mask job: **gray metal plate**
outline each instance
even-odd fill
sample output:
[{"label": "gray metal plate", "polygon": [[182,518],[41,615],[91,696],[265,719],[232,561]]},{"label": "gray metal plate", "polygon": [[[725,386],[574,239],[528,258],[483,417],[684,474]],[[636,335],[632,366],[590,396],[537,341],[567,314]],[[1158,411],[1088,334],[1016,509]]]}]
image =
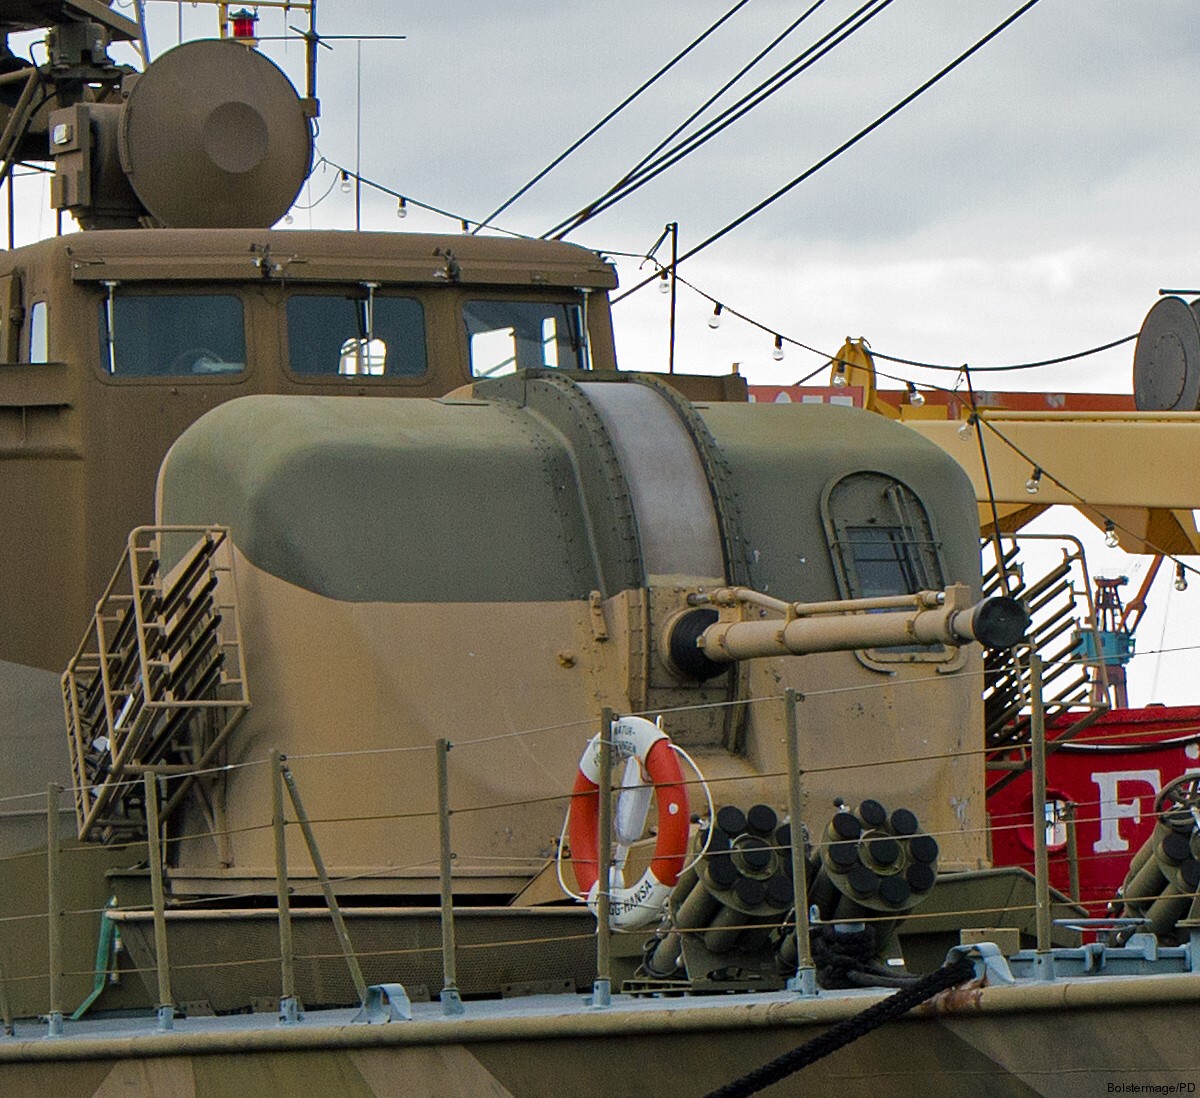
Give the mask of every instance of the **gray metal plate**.
[{"label": "gray metal plate", "polygon": [[1136,345],[1133,370],[1135,404],[1140,411],[1196,411],[1200,406],[1200,330],[1195,311],[1179,297],[1169,296],[1162,298],[1151,308],[1141,328]]}]

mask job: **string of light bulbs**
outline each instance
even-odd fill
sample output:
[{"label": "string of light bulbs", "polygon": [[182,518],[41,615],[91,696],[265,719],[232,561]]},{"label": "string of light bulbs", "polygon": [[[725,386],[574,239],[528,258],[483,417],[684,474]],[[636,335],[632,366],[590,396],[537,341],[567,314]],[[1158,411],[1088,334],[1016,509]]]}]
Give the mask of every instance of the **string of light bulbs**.
[{"label": "string of light bulbs", "polygon": [[[313,174],[318,168],[329,167],[336,173],[331,187],[314,206],[325,199],[335,186],[340,185],[341,193],[350,193],[356,183],[388,195],[397,201],[396,216],[401,219],[407,218],[410,207],[426,211],[458,223],[462,234],[472,233],[472,227],[480,224],[477,220],[414,198],[362,174],[321,154],[313,166]],[[528,235],[490,224],[490,229],[508,236],[521,239],[531,239]],[[294,207],[300,209],[313,207]]]},{"label": "string of light bulbs", "polygon": [[[1030,466],[1030,475],[1025,484],[1025,490],[1030,496],[1039,494],[1043,480],[1049,481],[1080,505],[1093,511],[1103,520],[1106,546],[1113,549],[1120,548],[1119,534],[1124,533],[1175,565],[1175,589],[1179,591],[1187,590],[1187,573],[1200,576],[1200,569],[1186,562],[1152,542],[1145,536],[1116,521],[1044,466],[1036,461],[990,421],[973,401],[968,401],[970,413],[957,430],[958,437],[968,442],[977,426],[986,428]],[[876,369],[875,375],[908,385],[913,382],[899,376]],[[936,391],[963,396],[956,390],[929,383],[925,387]]]},{"label": "string of light bulbs", "polygon": [[[845,368],[855,364],[781,332],[777,329],[727,304],[721,299],[705,290],[661,264],[657,264],[660,293],[669,293],[671,277],[713,306],[713,310],[707,321],[709,329],[718,329],[725,316],[732,316],[769,335],[774,343],[772,357],[777,361],[784,359],[784,345],[790,345],[826,359],[834,368],[832,383],[835,387],[846,387]],[[973,373],[1000,372],[1040,368],[1084,358],[1113,348],[1136,338],[1133,334],[1118,340],[1050,359],[1034,362],[970,368]],[[910,379],[875,370],[876,374],[905,385],[911,403],[920,407],[926,401],[917,383]],[[951,368],[902,359],[878,351],[866,344],[873,358],[916,366],[947,370]],[[920,385],[933,391],[955,392],[923,380]],[[802,384],[824,370],[822,366],[793,384]],[[959,374],[963,369],[961,365],[952,368]],[[655,261],[650,253],[645,258]]]}]

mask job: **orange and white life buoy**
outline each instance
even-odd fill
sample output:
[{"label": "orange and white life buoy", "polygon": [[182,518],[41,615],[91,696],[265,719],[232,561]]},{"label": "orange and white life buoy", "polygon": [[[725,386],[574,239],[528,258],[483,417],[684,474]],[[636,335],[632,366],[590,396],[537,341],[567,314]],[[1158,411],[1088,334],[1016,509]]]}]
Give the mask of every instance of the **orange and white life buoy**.
[{"label": "orange and white life buoy", "polygon": [[[623,717],[612,723],[612,760],[635,759],[656,793],[658,825],[654,860],[635,884],[626,888],[623,880],[610,882],[610,925],[618,929],[632,929],[657,920],[684,865],[690,826],[688,795],[679,763],[668,737],[654,723],[639,717]],[[592,912],[597,911],[599,887],[599,735],[586,746],[575,780],[569,818],[569,835],[574,874]]]}]

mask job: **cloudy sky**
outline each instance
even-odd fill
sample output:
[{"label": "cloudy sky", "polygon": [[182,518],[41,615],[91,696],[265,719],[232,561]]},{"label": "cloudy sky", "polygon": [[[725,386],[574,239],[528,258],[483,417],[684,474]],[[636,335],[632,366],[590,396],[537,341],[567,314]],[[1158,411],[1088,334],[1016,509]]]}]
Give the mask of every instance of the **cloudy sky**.
[{"label": "cloudy sky", "polygon": [[[1135,333],[1160,287],[1200,284],[1200,232],[1190,189],[1200,173],[1193,108],[1200,55],[1195,3],[1172,0],[1041,0],[993,42],[876,132],[746,225],[685,264],[680,273],[705,291],[783,335],[833,353],[847,335],[863,336],[885,353],[929,361],[985,365],[1045,359]],[[321,154],[412,197],[479,221],[645,79],[732,7],[734,0],[591,0],[444,0],[320,0],[320,31],[331,34],[404,34],[406,41],[338,41],[320,56]],[[684,251],[718,230],[863,128],[1017,9],[1021,0],[894,0],[866,26],[734,126],[570,238],[599,249],[644,253],[669,221],[678,221]],[[538,236],[603,191],[805,10],[813,0],[750,0],[706,42],[498,220],[507,229]],[[677,369],[724,373],[736,360],[752,382],[788,384],[823,361],[794,347],[776,363],[771,336],[729,318],[715,332],[706,325],[712,304],[681,288]],[[668,300],[650,287],[615,306],[618,352],[624,368],[665,369]],[[1071,364],[1004,379],[1030,389],[1129,391],[1132,348],[1127,346]],[[785,64],[860,6],[863,0],[825,0],[720,105]],[[149,39],[154,53],[215,28],[213,8],[149,0]],[[365,193],[364,228],[457,231],[457,223],[414,212],[400,224],[394,199]],[[336,188],[311,210],[295,210],[295,226],[353,227],[353,199]],[[299,84],[304,50],[293,41],[263,46]],[[1133,680],[1171,679],[1160,660],[1136,663]],[[1173,641],[1150,616],[1139,640],[1148,649]],[[318,171],[297,205],[320,199],[335,176]],[[262,33],[283,33],[283,16],[263,8]],[[1110,551],[1103,570],[1137,571],[1138,564]],[[37,202],[29,207],[29,237],[48,228]],[[639,280],[637,260],[618,261],[624,286]],[[946,380],[906,368],[913,380]]]}]

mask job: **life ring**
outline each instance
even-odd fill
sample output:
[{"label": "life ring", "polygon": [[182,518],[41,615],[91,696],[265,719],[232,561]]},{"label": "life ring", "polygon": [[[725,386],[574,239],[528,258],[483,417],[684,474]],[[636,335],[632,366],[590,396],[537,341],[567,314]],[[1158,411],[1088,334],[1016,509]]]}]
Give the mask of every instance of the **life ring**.
[{"label": "life ring", "polygon": [[[610,925],[617,929],[632,929],[657,920],[682,870],[688,844],[690,824],[688,796],[679,762],[667,736],[654,723],[639,717],[623,717],[612,723],[612,760],[637,758],[643,773],[652,782],[656,794],[658,825],[654,858],[637,883],[627,888],[623,881],[610,883]],[[598,734],[585,748],[575,780],[568,822],[571,856],[576,879],[591,911],[597,912],[599,888],[599,779],[600,747]]]}]

